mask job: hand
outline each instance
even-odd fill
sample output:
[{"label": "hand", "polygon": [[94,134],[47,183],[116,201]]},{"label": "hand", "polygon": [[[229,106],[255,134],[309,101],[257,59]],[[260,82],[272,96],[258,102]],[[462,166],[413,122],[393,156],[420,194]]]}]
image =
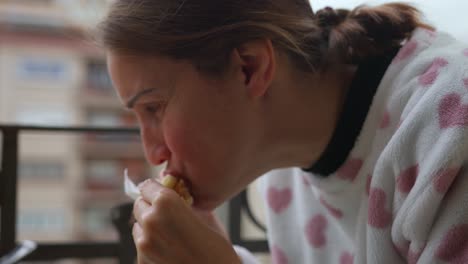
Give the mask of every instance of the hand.
[{"label": "hand", "polygon": [[147,180],[139,186],[142,196],[137,199],[134,204],[134,214],[137,222],[133,225],[133,235],[137,250],[138,264],[145,264],[219,263],[240,263],[240,260],[228,240],[217,230],[207,224],[203,221],[207,215],[196,214],[173,190],[164,187],[154,180]]}]

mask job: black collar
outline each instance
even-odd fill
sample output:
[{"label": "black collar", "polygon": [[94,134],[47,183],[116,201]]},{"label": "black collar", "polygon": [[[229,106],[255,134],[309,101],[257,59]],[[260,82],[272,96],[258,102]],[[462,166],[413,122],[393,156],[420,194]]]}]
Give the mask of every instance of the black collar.
[{"label": "black collar", "polygon": [[399,50],[396,49],[383,56],[369,58],[359,65],[348,92],[343,108],[333,135],[326,148],[316,163],[310,167],[302,170],[321,176],[327,176],[335,172],[345,161],[353,147],[359,135],[378,87],[388,67]]}]

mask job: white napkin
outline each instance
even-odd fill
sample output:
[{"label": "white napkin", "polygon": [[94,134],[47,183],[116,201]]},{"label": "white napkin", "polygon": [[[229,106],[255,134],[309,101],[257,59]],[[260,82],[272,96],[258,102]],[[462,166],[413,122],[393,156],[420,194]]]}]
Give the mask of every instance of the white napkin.
[{"label": "white napkin", "polygon": [[128,169],[125,169],[124,172],[124,190],[127,196],[128,196],[134,200],[136,200],[141,194],[138,188],[134,182],[129,178],[128,173]]}]

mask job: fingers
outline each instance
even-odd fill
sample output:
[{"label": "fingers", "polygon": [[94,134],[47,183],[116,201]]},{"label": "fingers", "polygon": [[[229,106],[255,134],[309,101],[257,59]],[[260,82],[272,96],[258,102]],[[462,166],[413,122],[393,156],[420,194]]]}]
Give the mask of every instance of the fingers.
[{"label": "fingers", "polygon": [[141,183],[138,187],[142,196],[144,200],[151,204],[157,199],[160,193],[164,188],[163,186],[159,184],[156,180],[152,179],[148,179]]},{"label": "fingers", "polygon": [[171,209],[175,207],[173,202],[167,198],[162,198],[165,196],[160,196],[161,198],[155,201],[154,204],[149,204],[144,198],[140,197],[135,201],[133,211],[136,222],[142,230],[146,238],[150,238],[157,232],[165,231],[162,229],[170,223],[173,218],[173,213]]},{"label": "fingers", "polygon": [[178,219],[182,213],[181,209],[185,209],[185,205],[183,201],[174,191],[161,186],[160,184],[152,180],[150,181],[145,181],[140,187],[141,196],[136,199],[134,203],[133,212],[135,219],[144,232],[148,234],[151,234],[162,231],[161,229],[170,224],[174,219]]},{"label": "fingers", "polygon": [[144,217],[145,213],[148,214],[151,207],[151,205],[147,202],[140,196],[135,200],[133,209],[133,213],[137,223],[141,223],[140,224],[144,222]]},{"label": "fingers", "polygon": [[[161,238],[167,238],[168,227],[173,226],[184,227],[184,225],[177,225],[176,222],[182,218],[187,218],[179,216],[184,214],[181,208],[187,210],[183,201],[173,190],[164,187],[154,180],[147,180],[137,187],[140,189],[141,196],[136,199],[134,203],[133,212],[136,222],[133,226],[132,234],[137,248],[139,264],[160,263],[155,259],[160,259],[167,252],[167,241]],[[171,228],[172,232],[181,228]]]},{"label": "fingers", "polygon": [[135,243],[136,243],[142,240],[143,238],[143,231],[141,227],[138,223],[133,224],[132,233]]},{"label": "fingers", "polygon": [[[136,223],[133,225],[132,234],[136,245],[138,249],[140,245],[144,243],[146,243],[144,239],[145,239],[144,236],[143,231],[141,227],[138,223]],[[140,264],[150,264],[151,262],[148,257],[144,255],[143,251],[139,250],[137,250],[137,263]]]},{"label": "fingers", "polygon": [[162,198],[162,196],[166,196],[168,197],[165,197],[170,199],[175,197],[178,198],[178,196],[175,192],[174,190],[167,188],[163,186],[158,182],[155,180],[151,179],[143,182],[139,187],[142,196],[145,201],[153,205],[155,205],[158,200]]}]

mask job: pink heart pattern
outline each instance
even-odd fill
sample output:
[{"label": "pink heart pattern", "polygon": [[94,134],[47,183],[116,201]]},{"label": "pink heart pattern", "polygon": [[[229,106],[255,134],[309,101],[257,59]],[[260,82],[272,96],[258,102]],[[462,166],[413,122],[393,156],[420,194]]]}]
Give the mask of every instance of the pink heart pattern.
[{"label": "pink heart pattern", "polygon": [[468,57],[468,48],[466,48],[463,52],[464,55]]},{"label": "pink heart pattern", "polygon": [[322,247],[326,245],[326,237],[325,233],[328,225],[328,222],[325,216],[321,214],[318,214],[311,218],[308,222],[306,226],[305,234],[307,239],[309,243],[312,247],[317,249]]},{"label": "pink heart pattern", "polygon": [[414,41],[415,40],[410,40],[402,47],[396,56],[394,60],[394,62],[399,62],[407,59],[412,56],[418,47],[419,46],[418,42]]},{"label": "pink heart pattern", "polygon": [[408,253],[409,249],[409,243],[405,241],[404,243],[399,243],[393,244],[393,248],[402,256],[406,257]]},{"label": "pink heart pattern", "polygon": [[380,129],[384,129],[388,127],[389,127],[390,123],[391,120],[390,115],[388,111],[385,112],[379,127]]},{"label": "pink heart pattern", "polygon": [[416,252],[410,249],[408,252],[407,260],[408,264],[417,264],[418,261],[423,252],[423,249],[420,250]]},{"label": "pink heart pattern", "polygon": [[271,252],[271,256],[274,264],[288,264],[288,260],[286,256],[286,255],[282,249],[275,245],[275,246],[272,247]]},{"label": "pink heart pattern", "polygon": [[433,184],[434,188],[438,193],[442,194],[446,194],[452,183],[456,177],[460,169],[458,168],[450,168],[448,169],[442,169],[438,171],[433,181]]},{"label": "pink heart pattern", "polygon": [[350,158],[339,168],[337,172],[337,176],[341,179],[346,180],[353,182],[357,176],[363,164],[363,160],[360,159]]},{"label": "pink heart pattern", "polygon": [[442,129],[446,129],[447,128],[460,126],[460,127],[468,125],[468,104],[461,104],[461,96],[455,93],[452,93],[445,96],[441,101],[439,105],[439,124]]},{"label": "pink heart pattern", "polygon": [[291,202],[292,198],[292,192],[290,188],[278,189],[274,187],[270,187],[267,192],[267,200],[270,207],[274,212],[278,214],[288,208]]},{"label": "pink heart pattern", "polygon": [[349,252],[346,251],[342,253],[340,257],[340,264],[352,264],[354,263],[354,259],[353,255]]},{"label": "pink heart pattern", "polygon": [[434,84],[439,74],[441,68],[442,68],[448,65],[448,61],[442,58],[436,58],[431,65],[424,74],[419,77],[419,83],[423,86],[428,86]]},{"label": "pink heart pattern", "polygon": [[468,224],[464,224],[455,226],[448,231],[441,241],[441,242],[436,250],[435,256],[441,260],[454,264],[459,264],[468,263]]},{"label": "pink heart pattern", "polygon": [[392,215],[391,211],[386,209],[386,204],[387,198],[386,194],[383,189],[377,188],[372,188],[370,192],[369,198],[368,219],[368,224],[373,227],[380,228],[386,228],[390,224],[392,219]]},{"label": "pink heart pattern", "polygon": [[320,197],[320,201],[323,206],[328,210],[331,215],[338,219],[340,219],[344,216],[343,215],[342,211],[336,208],[335,208],[328,203],[323,197]]},{"label": "pink heart pattern", "polygon": [[422,254],[423,250],[423,249],[420,250],[416,252],[411,249],[410,248],[410,244],[407,242],[399,244],[394,244],[394,248],[398,251],[400,255],[405,257],[406,259],[408,264],[416,264]]},{"label": "pink heart pattern", "polygon": [[414,185],[419,171],[419,165],[417,164],[413,166],[408,168],[401,172],[401,174],[397,177],[396,181],[398,190],[402,193],[406,194],[410,192]]}]

